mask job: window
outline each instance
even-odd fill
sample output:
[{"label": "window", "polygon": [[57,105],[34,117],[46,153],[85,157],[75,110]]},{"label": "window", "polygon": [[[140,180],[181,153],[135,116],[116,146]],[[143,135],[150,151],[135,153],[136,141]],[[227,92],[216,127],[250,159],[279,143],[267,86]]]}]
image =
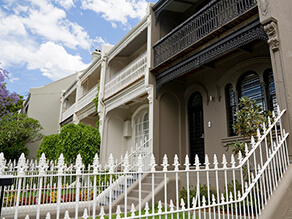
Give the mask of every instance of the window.
[{"label": "window", "polygon": [[259,76],[255,73],[253,72],[249,72],[245,74],[244,75],[240,81],[239,79],[239,83],[238,86],[240,91],[239,94],[239,98],[244,97],[248,97],[256,101],[257,104],[261,106],[264,110],[266,109],[265,104],[265,100],[264,95],[263,88],[260,82]]},{"label": "window", "polygon": [[228,124],[228,131],[230,136],[235,136],[236,134],[236,133],[233,127],[233,123],[234,125],[236,121],[235,113],[236,113],[237,106],[236,95],[234,91],[233,86],[230,84],[229,84],[225,87],[226,101],[227,114]]},{"label": "window", "polygon": [[228,136],[232,136],[236,135],[234,128],[233,130],[233,125],[236,121],[235,113],[237,109],[237,105],[241,97],[249,97],[257,102],[255,103],[259,105],[265,110],[275,111],[277,103],[276,96],[273,74],[271,69],[267,69],[263,74],[264,83],[261,85],[260,78],[256,73],[251,71],[247,72],[238,80],[237,87],[237,96],[231,84],[226,85],[225,89],[226,107],[227,112]]},{"label": "window", "polygon": [[[135,142],[136,148],[140,146],[141,144],[145,142],[145,140],[148,140],[149,136],[149,119],[148,112],[145,113],[137,117],[135,123]],[[147,143],[146,147],[148,145]]]},{"label": "window", "polygon": [[268,110],[272,111],[276,111],[277,107],[276,93],[275,88],[274,79],[273,74],[271,69],[269,69],[265,71],[264,76],[265,87],[267,96],[267,106]]}]

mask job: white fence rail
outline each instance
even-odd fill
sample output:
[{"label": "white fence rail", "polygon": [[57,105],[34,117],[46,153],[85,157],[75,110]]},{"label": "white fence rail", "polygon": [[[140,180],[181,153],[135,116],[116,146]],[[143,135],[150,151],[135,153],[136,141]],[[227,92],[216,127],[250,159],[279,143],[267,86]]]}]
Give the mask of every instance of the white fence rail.
[{"label": "white fence rail", "polygon": [[74,114],[75,106],[75,104],[74,104],[71,106],[62,113],[62,121],[66,120],[68,118]]},{"label": "white fence rail", "polygon": [[78,111],[82,109],[89,104],[92,103],[96,96],[98,92],[98,85],[95,85],[92,89],[78,100]]},{"label": "white fence rail", "polygon": [[[86,208],[86,214],[93,218],[118,218],[164,218],[163,214],[173,218],[258,218],[273,193],[288,167],[289,163],[286,139],[288,135],[282,127],[281,118],[285,111],[281,111],[271,124],[270,119],[267,127],[263,124],[262,132],[258,131],[256,139],[252,138],[250,145],[245,147],[245,154],[240,153],[236,158],[232,155],[229,161],[224,154],[221,161],[214,155],[212,163],[206,155],[204,164],[201,165],[197,155],[193,166],[187,155],[184,161],[184,165],[180,164],[176,155],[173,164],[169,163],[166,154],[163,159],[163,163],[158,167],[152,154],[149,163],[149,170],[143,170],[142,155],[139,156],[136,170],[131,169],[128,156],[124,158],[122,163],[116,165],[112,156],[108,159],[108,164],[102,168],[96,155],[92,166],[91,164],[86,170],[79,155],[75,164],[68,167],[63,163],[61,155],[57,164],[46,162],[44,155],[37,164],[29,164],[22,155],[17,165],[6,164],[2,156],[0,164],[0,171],[2,175],[8,174],[13,175],[14,185],[5,187],[5,200],[2,211],[2,217],[8,218],[14,215],[14,219],[27,215],[38,218],[48,212],[57,218],[72,216],[82,217]],[[103,199],[108,203],[99,201],[99,197],[106,188],[111,188]],[[65,216],[65,210],[68,210],[67,216]],[[118,187],[123,188],[121,193]]]},{"label": "white fence rail", "polygon": [[110,81],[105,84],[105,98],[107,98],[119,91],[130,85],[142,77],[145,73],[147,65],[147,55],[148,54],[144,53],[143,54],[134,60],[130,63],[123,69],[119,72],[114,77],[110,79]]}]

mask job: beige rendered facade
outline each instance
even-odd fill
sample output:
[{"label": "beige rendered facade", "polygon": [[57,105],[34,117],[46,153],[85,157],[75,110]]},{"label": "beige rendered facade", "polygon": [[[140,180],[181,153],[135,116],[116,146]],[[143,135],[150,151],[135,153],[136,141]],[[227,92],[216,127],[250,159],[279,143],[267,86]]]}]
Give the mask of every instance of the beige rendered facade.
[{"label": "beige rendered facade", "polygon": [[[59,126],[60,104],[61,106],[60,97],[61,93],[62,95],[63,90],[67,88],[71,84],[76,80],[77,74],[73,74],[69,76],[59,80],[53,82],[42,87],[32,88],[31,87],[29,96],[25,102],[23,107],[22,112],[27,114],[30,117],[38,120],[43,128],[44,129],[40,132],[44,135],[58,134]],[[29,151],[29,158],[35,157],[41,141],[37,141],[39,142],[31,143],[27,144]]]},{"label": "beige rendered facade", "polygon": [[290,42],[292,29],[289,24],[290,14],[287,9],[291,7],[290,1],[271,1],[265,0],[257,2],[253,0],[211,1],[183,1],[161,0],[154,5],[149,6],[146,17],[113,47],[108,52],[104,52],[101,66],[99,106],[100,128],[102,135],[101,160],[105,162],[111,152],[117,158],[134,148],[143,136],[150,139],[149,151],[154,153],[158,163],[162,162],[163,157],[166,153],[171,160],[176,153],[182,160],[188,153],[193,160],[195,154],[200,154],[201,162],[204,163],[204,154],[217,154],[232,153],[225,145],[240,138],[233,133],[232,126],[234,122],[234,113],[238,106],[239,98],[245,96],[253,98],[267,110],[275,110],[277,102],[281,108],[287,109],[286,129],[290,130],[291,119],[289,95],[290,91],[291,47]]}]

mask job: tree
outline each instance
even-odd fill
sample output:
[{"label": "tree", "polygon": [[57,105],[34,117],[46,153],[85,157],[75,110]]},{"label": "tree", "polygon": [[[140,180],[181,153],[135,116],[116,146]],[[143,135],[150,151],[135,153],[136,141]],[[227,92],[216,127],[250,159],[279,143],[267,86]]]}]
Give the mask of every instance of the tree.
[{"label": "tree", "polygon": [[0,68],[0,118],[5,115],[11,113],[17,112],[20,108],[21,109],[23,101],[23,97],[19,95],[14,92],[9,92],[6,87],[5,79],[9,78],[9,72],[4,69]]},{"label": "tree", "polygon": [[8,114],[1,117],[0,122],[0,151],[3,152],[6,159],[17,159],[20,157],[21,153],[28,154],[28,150],[25,145],[26,143],[33,142],[39,140],[43,137],[39,132],[42,128],[38,121],[34,119],[28,117],[24,114],[13,113],[15,114]]},{"label": "tree", "polygon": [[[271,111],[263,111],[262,107],[261,106],[256,104],[256,101],[246,97],[241,97],[243,98],[240,98],[239,106],[239,110],[235,113],[236,118],[236,122],[237,123],[233,124],[233,128],[236,130],[236,134],[242,137],[247,140],[248,140],[253,136],[257,136],[257,131],[258,129],[261,133],[263,129],[263,124],[267,125],[268,121],[268,116],[272,116],[272,115]],[[242,142],[237,141],[228,145],[228,146],[234,147],[232,151],[236,154],[235,155],[239,153],[240,150],[241,152],[244,157],[245,155],[245,144],[250,145],[244,141]]]},{"label": "tree", "polygon": [[57,160],[61,153],[63,153],[65,161],[67,164],[74,162],[78,154],[81,154],[82,160],[85,165],[92,164],[95,153],[99,153],[100,142],[100,138],[99,133],[97,128],[96,128],[79,123],[78,125],[72,124],[68,124],[63,127],[59,134],[52,135],[44,137],[39,149],[37,153],[37,157],[40,157],[42,153],[45,153],[47,160]]}]

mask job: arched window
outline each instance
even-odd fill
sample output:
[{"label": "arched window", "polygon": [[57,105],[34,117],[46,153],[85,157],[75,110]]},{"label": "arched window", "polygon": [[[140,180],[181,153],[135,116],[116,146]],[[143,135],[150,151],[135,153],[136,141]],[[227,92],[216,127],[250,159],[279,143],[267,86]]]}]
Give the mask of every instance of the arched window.
[{"label": "arched window", "polygon": [[228,124],[228,132],[229,136],[235,136],[236,134],[236,133],[233,127],[233,124],[235,124],[236,120],[235,114],[237,109],[237,106],[236,95],[234,91],[233,86],[230,84],[229,84],[225,87],[226,103],[227,114]]},{"label": "arched window", "polygon": [[143,113],[139,113],[137,117],[136,116],[135,125],[135,143],[136,147],[138,147],[146,141],[144,140],[148,140],[149,136],[149,117],[148,112],[143,111],[145,112]]},{"label": "arched window", "polygon": [[265,104],[265,100],[263,88],[260,82],[259,76],[255,73],[253,72],[249,72],[245,74],[239,82],[239,86],[238,86],[240,90],[239,95],[240,99],[242,97],[248,97],[251,99],[255,100],[258,105],[262,106],[263,110],[266,110]]},{"label": "arched window", "polygon": [[275,111],[277,104],[275,88],[274,79],[272,69],[268,69],[263,73],[263,77],[265,86],[261,85],[259,75],[252,71],[247,72],[238,80],[237,87],[238,98],[237,100],[236,93],[231,84],[227,84],[225,88],[226,108],[227,113],[228,135],[232,136],[236,135],[235,130],[233,130],[233,125],[236,121],[235,113],[236,113],[238,101],[239,98],[244,97],[248,97],[251,99],[255,100],[258,105],[262,106],[263,110]]},{"label": "arched window", "polygon": [[267,106],[268,110],[272,111],[276,111],[277,103],[275,87],[273,73],[272,74],[272,69],[267,69],[264,73],[264,78],[266,93],[266,98]]}]

